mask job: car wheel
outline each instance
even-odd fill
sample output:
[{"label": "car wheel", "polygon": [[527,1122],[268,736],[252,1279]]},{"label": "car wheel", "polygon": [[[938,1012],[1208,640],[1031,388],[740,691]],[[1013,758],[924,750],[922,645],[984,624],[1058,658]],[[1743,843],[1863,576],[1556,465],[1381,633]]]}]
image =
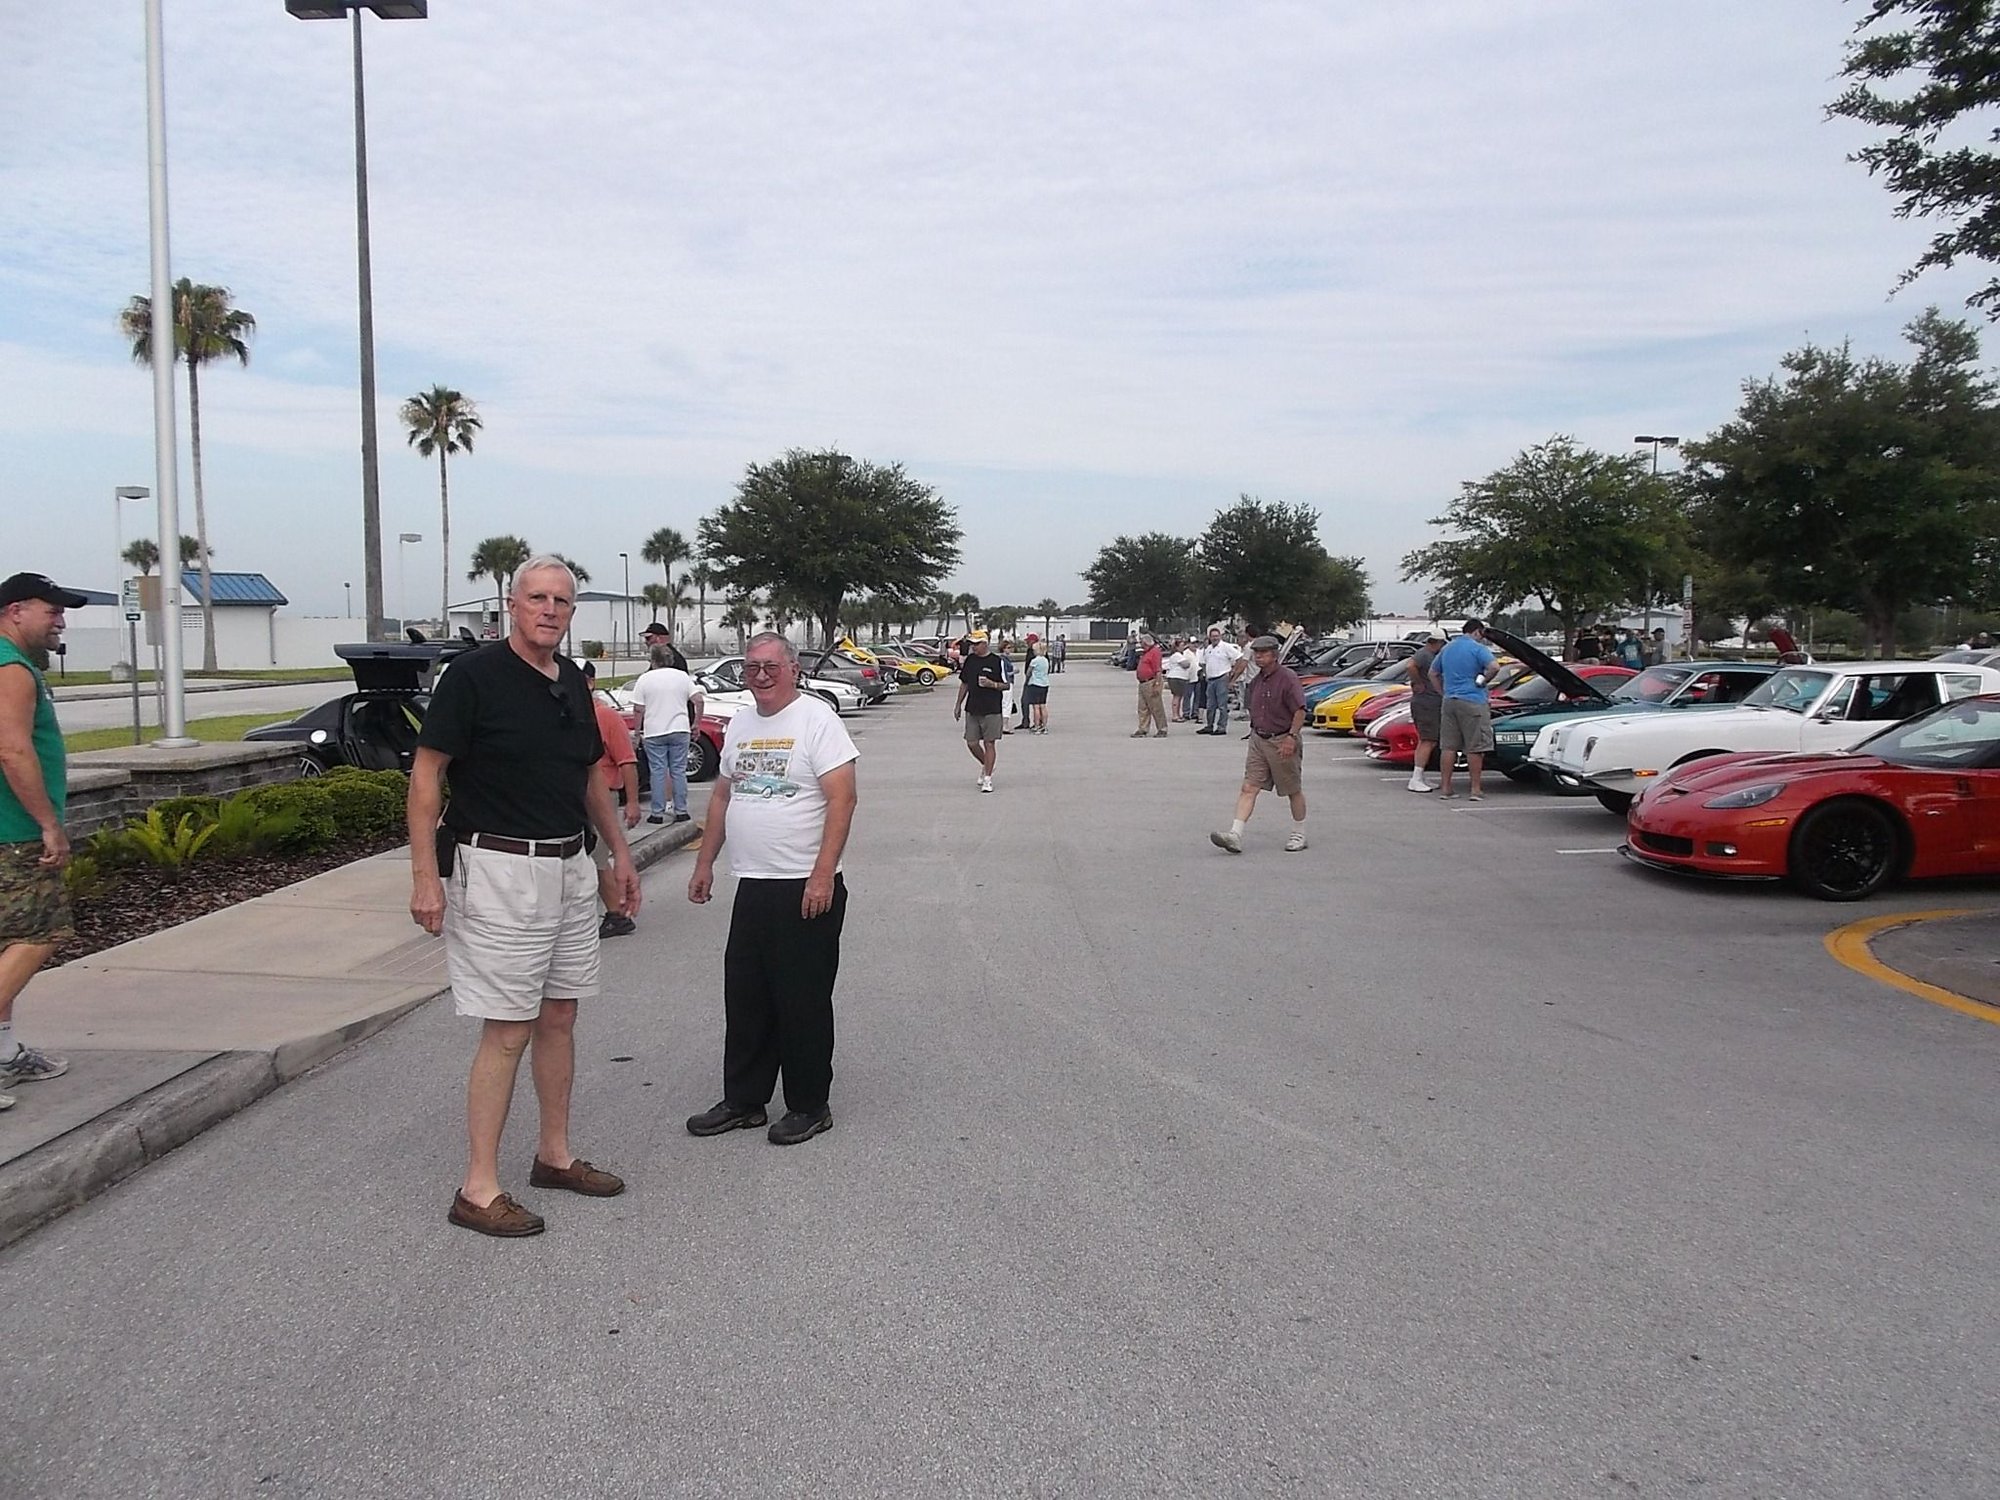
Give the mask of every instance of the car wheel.
[{"label": "car wheel", "polygon": [[1605,809],[1622,817],[1626,815],[1634,799],[1633,794],[1600,789],[1595,791],[1596,798]]},{"label": "car wheel", "polygon": [[1901,862],[1902,841],[1896,820],[1878,804],[1861,800],[1842,800],[1821,804],[1801,818],[1791,839],[1788,854],[1788,874],[1797,888],[1821,900],[1852,901],[1871,895],[1893,879]]},{"label": "car wheel", "polygon": [[1543,778],[1538,768],[1531,765],[1523,765],[1506,768],[1503,773],[1512,781],[1526,785],[1534,785],[1540,783]]},{"label": "car wheel", "polygon": [[717,769],[717,757],[705,735],[698,733],[690,736],[687,754],[686,774],[689,781],[704,781],[714,776]]},{"label": "car wheel", "polygon": [[311,755],[301,755],[298,765],[298,774],[300,778],[317,778],[326,774],[327,766],[317,758]]},{"label": "car wheel", "polygon": [[915,678],[919,684],[925,686],[933,686],[938,680],[938,674],[933,670],[926,668],[918,671]]}]

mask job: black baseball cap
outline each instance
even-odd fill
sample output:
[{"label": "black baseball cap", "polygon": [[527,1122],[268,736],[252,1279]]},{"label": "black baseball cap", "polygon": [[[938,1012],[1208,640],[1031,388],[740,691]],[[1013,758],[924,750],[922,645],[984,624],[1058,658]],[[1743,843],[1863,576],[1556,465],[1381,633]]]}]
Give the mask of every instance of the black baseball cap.
[{"label": "black baseball cap", "polygon": [[64,609],[83,607],[89,602],[84,595],[62,588],[44,574],[23,572],[13,575],[0,584],[0,608],[19,602],[31,600],[42,600]]},{"label": "black baseball cap", "polygon": [[641,632],[642,637],[654,635],[671,635],[669,628],[664,624],[656,620],[646,625]]}]

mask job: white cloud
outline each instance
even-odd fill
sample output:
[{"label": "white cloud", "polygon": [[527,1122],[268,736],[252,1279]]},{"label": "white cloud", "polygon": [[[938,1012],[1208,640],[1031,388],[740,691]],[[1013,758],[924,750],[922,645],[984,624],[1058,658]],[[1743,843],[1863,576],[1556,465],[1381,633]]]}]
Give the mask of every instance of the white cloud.
[{"label": "white cloud", "polygon": [[[934,477],[965,512],[968,587],[990,598],[1078,595],[1077,572],[1113,532],[1153,527],[1193,533],[1241,490],[1321,506],[1330,545],[1367,555],[1385,603],[1414,599],[1393,574],[1455,486],[1556,430],[1606,448],[1653,427],[1696,434],[1728,413],[1739,385],[1808,335],[1884,349],[1923,302],[1883,297],[1925,238],[1845,156],[1859,137],[1821,118],[1852,15],[1818,0],[1707,0],[1647,9],[1574,0],[1407,0],[1394,6],[1182,3],[955,7],[877,0],[842,6],[484,2],[439,4],[429,21],[366,28],[386,529],[433,508],[430,471],[403,452],[393,413],[403,393],[444,380],[480,400],[488,429],[459,474],[458,538],[516,529],[603,567],[658,523],[691,527],[749,462],[827,442]],[[358,568],[350,84],[345,31],[216,0],[182,0],[168,11],[175,273],[228,285],[261,324],[249,371],[217,372],[204,403],[218,548],[324,609]],[[0,23],[0,193],[15,211],[0,256],[0,419],[17,459],[0,499],[99,507],[104,490],[144,472],[149,393],[115,335],[116,309],[146,282],[143,83],[136,11],[48,6]],[[52,538],[46,565],[100,582],[96,542]],[[1971,277],[1917,289],[1952,307]]]}]

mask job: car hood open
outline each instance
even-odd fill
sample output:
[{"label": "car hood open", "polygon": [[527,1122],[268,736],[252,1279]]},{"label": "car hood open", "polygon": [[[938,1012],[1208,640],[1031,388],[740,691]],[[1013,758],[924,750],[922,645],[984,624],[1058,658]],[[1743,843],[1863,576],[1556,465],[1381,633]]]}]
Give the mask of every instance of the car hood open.
[{"label": "car hood open", "polygon": [[1511,632],[1489,625],[1485,632],[1488,639],[1501,645],[1510,654],[1533,669],[1536,674],[1553,683],[1562,696],[1610,705],[1611,699],[1565,665]]}]

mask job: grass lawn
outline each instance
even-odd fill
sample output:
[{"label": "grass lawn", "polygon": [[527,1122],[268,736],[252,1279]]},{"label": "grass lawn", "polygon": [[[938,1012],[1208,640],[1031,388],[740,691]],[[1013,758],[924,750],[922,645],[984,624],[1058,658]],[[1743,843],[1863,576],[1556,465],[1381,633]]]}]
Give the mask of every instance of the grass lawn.
[{"label": "grass lawn", "polygon": [[[312,681],[347,681],[351,675],[348,666],[301,669],[267,669],[236,671],[219,671],[212,674],[189,670],[184,674],[186,681],[215,680],[274,681],[281,682]],[[111,685],[113,680],[108,671],[52,671],[46,674],[52,685]],[[149,670],[141,670],[139,677],[141,684],[151,684],[156,676]]]},{"label": "grass lawn", "polygon": [[[239,741],[248,730],[283,719],[285,714],[266,712],[255,714],[222,716],[188,720],[187,727],[188,736],[202,741],[215,743]],[[130,747],[132,743],[132,728],[128,725],[74,732],[64,735],[65,748],[70,752]],[[146,726],[142,731],[143,740],[149,742],[159,737],[161,730],[156,726]]]}]

